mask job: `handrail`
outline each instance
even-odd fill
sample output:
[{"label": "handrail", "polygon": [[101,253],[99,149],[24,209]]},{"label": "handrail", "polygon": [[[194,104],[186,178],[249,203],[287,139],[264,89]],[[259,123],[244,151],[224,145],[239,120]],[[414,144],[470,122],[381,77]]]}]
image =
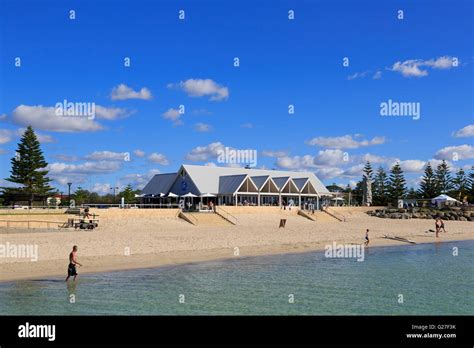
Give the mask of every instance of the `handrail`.
[{"label": "handrail", "polygon": [[[238,219],[220,206],[215,206],[215,208],[214,212],[217,214],[222,216],[222,217],[230,222],[235,225],[237,224]],[[224,213],[223,215],[221,212],[221,211]]]},{"label": "handrail", "polygon": [[189,212],[186,212],[180,209],[177,214],[177,217],[183,218],[185,220],[190,223],[194,225],[196,225],[198,224],[198,220],[194,215]]},{"label": "handrail", "polygon": [[332,210],[330,212],[328,207],[326,207],[321,210],[323,211],[329,215],[342,222],[346,222],[346,220],[345,216]]}]

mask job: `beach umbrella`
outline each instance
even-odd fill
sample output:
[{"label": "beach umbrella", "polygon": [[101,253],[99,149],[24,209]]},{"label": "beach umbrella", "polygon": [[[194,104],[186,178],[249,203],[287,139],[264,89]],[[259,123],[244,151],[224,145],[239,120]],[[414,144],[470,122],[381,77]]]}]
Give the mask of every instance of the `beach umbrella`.
[{"label": "beach umbrella", "polygon": [[169,192],[167,196],[167,197],[172,198],[176,198],[179,196],[173,193],[174,192]]},{"label": "beach umbrella", "polygon": [[187,194],[180,196],[183,197],[188,198],[188,197],[190,198],[194,198],[199,196],[193,194],[190,192],[187,193]]},{"label": "beach umbrella", "polygon": [[199,196],[204,198],[207,197],[216,197],[216,195],[209,193],[203,193],[205,194],[202,194]]}]

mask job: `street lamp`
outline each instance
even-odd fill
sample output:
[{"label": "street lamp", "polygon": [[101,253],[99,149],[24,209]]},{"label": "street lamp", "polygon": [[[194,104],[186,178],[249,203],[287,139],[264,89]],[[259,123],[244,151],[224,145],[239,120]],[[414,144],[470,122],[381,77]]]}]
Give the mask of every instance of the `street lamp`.
[{"label": "street lamp", "polygon": [[116,187],[112,187],[109,189],[113,190],[114,202],[115,203],[116,194],[116,190],[120,189],[119,188],[117,185]]},{"label": "street lamp", "polygon": [[68,187],[68,206],[70,206],[71,191],[71,187],[72,183],[68,182],[70,183],[67,183]]}]

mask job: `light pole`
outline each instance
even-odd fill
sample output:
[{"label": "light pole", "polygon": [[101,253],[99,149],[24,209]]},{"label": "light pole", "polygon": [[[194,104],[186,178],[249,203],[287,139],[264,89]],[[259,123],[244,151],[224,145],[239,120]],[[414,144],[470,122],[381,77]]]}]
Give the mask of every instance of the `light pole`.
[{"label": "light pole", "polygon": [[116,194],[116,190],[120,189],[119,188],[117,185],[116,187],[112,187],[109,189],[113,190],[114,201],[115,203]]},{"label": "light pole", "polygon": [[70,206],[71,193],[71,189],[72,183],[68,182],[70,183],[67,183],[68,187],[68,206]]}]

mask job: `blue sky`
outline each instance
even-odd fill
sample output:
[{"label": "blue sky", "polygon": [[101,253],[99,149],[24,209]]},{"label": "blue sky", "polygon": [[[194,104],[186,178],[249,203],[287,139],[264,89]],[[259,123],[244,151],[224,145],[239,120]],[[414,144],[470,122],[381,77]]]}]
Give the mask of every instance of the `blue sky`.
[{"label": "blue sky", "polygon": [[[258,150],[258,167],[313,171],[326,183],[347,184],[359,180],[361,167],[367,158],[387,169],[398,160],[406,172],[410,185],[417,184],[426,160],[436,164],[444,158],[455,168],[468,168],[474,163],[473,56],[473,2],[468,0],[444,1],[161,1],[22,1],[0,0],[0,178],[7,178],[21,128],[30,123],[38,131],[55,186],[64,191],[66,181],[103,193],[110,192],[110,186],[131,184],[141,188],[154,173],[175,171],[182,163],[217,165],[216,154],[223,147]],[[53,107],[65,99],[70,102],[96,103],[96,118],[56,116]],[[380,115],[380,103],[389,101],[420,104],[420,118]],[[124,67],[124,57],[132,59],[130,67]],[[179,105],[185,105],[185,114],[177,114]],[[179,10],[185,10],[185,20],[178,19]],[[288,114],[289,104],[295,105],[295,114]],[[234,57],[240,58],[240,67],[234,67]],[[294,20],[288,18],[288,10],[294,10]],[[345,57],[349,58],[349,66],[342,65]],[[70,19],[70,10],[75,10],[75,19]],[[403,19],[398,19],[398,10],[403,10]],[[16,58],[21,58],[21,66],[15,66]]]}]

